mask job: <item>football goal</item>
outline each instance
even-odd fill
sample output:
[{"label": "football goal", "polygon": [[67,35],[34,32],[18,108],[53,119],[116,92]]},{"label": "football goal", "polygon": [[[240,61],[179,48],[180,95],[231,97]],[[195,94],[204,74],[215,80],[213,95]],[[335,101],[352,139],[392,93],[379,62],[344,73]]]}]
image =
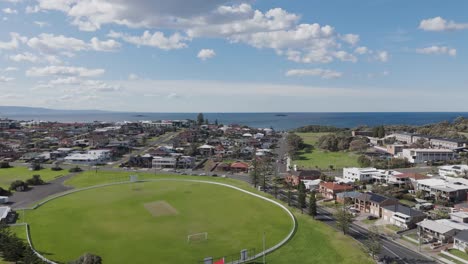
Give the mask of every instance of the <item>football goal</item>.
[{"label": "football goal", "polygon": [[204,232],[200,233],[190,234],[187,236],[187,242],[189,243],[193,242],[197,242],[206,241],[208,238],[208,232]]}]

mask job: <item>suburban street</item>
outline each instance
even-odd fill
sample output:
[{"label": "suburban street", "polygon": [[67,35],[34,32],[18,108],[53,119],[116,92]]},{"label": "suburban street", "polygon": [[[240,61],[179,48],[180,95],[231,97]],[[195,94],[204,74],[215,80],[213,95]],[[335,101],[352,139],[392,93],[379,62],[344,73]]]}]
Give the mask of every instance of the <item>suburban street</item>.
[{"label": "suburban street", "polygon": [[[381,236],[382,251],[379,255],[381,262],[386,263],[400,263],[404,264],[419,263],[436,263],[436,262],[417,252],[413,251],[398,244],[388,239],[387,237]],[[368,231],[365,229],[355,224],[351,224],[350,229],[348,235],[355,239],[361,243],[366,243],[368,236]],[[331,213],[322,208],[318,207],[318,215],[316,219],[322,221],[336,229],[337,229],[336,222]]]}]

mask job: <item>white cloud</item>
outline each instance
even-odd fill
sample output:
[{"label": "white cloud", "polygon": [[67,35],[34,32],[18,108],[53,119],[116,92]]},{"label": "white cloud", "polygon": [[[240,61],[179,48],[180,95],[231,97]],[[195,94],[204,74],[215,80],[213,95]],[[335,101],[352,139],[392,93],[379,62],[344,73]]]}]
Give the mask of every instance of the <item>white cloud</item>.
[{"label": "white cloud", "polygon": [[113,51],[119,48],[121,44],[114,40],[110,40],[102,41],[95,37],[88,43],[80,39],[75,38],[71,37],[67,37],[63,35],[58,35],[43,33],[34,38],[29,39],[27,43],[29,47],[39,50],[41,52],[49,54],[54,54],[59,52],[66,55],[72,55],[74,52],[90,50],[99,51]]},{"label": "white cloud", "polygon": [[426,31],[442,31],[459,30],[468,29],[468,23],[457,23],[453,21],[448,21],[439,16],[437,17],[431,18],[423,20],[420,23],[419,28]]},{"label": "white cloud", "polygon": [[376,54],[375,59],[378,61],[383,62],[387,62],[389,59],[389,55],[387,51],[378,51]]},{"label": "white cloud", "polygon": [[48,66],[40,68],[36,67],[31,68],[25,72],[27,76],[39,77],[56,76],[66,76],[87,77],[94,77],[99,76],[105,73],[105,69],[91,69],[83,67],[61,66]]},{"label": "white cloud", "polygon": [[133,73],[129,74],[128,79],[131,80],[138,80],[139,78],[140,77],[136,74]]},{"label": "white cloud", "polygon": [[356,54],[363,55],[369,53],[370,51],[367,47],[363,46],[359,46],[361,47],[357,47],[354,51]]},{"label": "white cloud", "polygon": [[16,4],[22,2],[22,0],[0,0],[2,1],[11,3]]},{"label": "white cloud", "polygon": [[6,68],[2,71],[9,72],[14,71],[18,71],[18,68],[14,67],[8,67]]},{"label": "white cloud", "polygon": [[298,76],[296,77],[311,76],[317,76],[324,79],[334,79],[342,77],[343,74],[340,72],[329,70],[327,69],[316,68],[312,69],[296,69],[288,70],[285,75],[289,77]]},{"label": "white cloud", "polygon": [[199,51],[197,55],[198,58],[204,61],[205,60],[212,58],[217,55],[213,49],[203,49]]},{"label": "white cloud", "polygon": [[353,55],[344,51],[338,51],[334,53],[334,56],[340,60],[343,61],[353,62],[357,62],[357,58]]},{"label": "white cloud", "polygon": [[147,46],[154,47],[165,50],[179,49],[187,47],[186,41],[191,39],[178,33],[174,33],[173,35],[167,37],[161,32],[154,32],[152,35],[149,31],[145,31],[142,36],[133,36],[123,33],[111,31],[108,35],[108,37],[115,38],[120,38],[125,41],[132,44],[139,46]]},{"label": "white cloud", "polygon": [[359,35],[353,34],[346,34],[341,36],[341,39],[347,43],[353,46],[357,44],[358,43],[360,39]]},{"label": "white cloud", "polygon": [[17,10],[9,8],[3,8],[2,11],[7,14],[17,14],[18,12]]},{"label": "white cloud", "polygon": [[122,45],[118,42],[112,39],[111,39],[104,41],[100,41],[98,38],[94,37],[91,40],[91,48],[96,51],[114,51],[120,48],[121,46]]},{"label": "white cloud", "polygon": [[35,24],[37,25],[41,28],[51,25],[47,22],[41,21],[34,21],[34,25]]},{"label": "white cloud", "polygon": [[431,46],[429,47],[416,49],[416,52],[422,54],[430,54],[443,55],[456,56],[457,52],[458,51],[454,48],[450,48],[445,46]]},{"label": "white cloud", "polygon": [[30,62],[35,63],[39,61],[39,57],[31,53],[25,52],[27,53],[18,54],[9,56],[10,60],[17,62]]},{"label": "white cloud", "polygon": [[2,83],[9,82],[14,80],[14,78],[4,76],[0,76],[0,83]]},{"label": "white cloud", "polygon": [[36,5],[34,6],[27,6],[25,10],[26,13],[29,14],[34,13],[38,13],[40,11],[40,7]]},{"label": "white cloud", "polygon": [[13,32],[11,33],[10,34],[11,40],[6,42],[4,42],[0,41],[0,50],[2,49],[11,50],[16,49],[19,47],[20,43],[23,43],[28,40],[26,39],[28,38],[22,37],[20,34]]}]

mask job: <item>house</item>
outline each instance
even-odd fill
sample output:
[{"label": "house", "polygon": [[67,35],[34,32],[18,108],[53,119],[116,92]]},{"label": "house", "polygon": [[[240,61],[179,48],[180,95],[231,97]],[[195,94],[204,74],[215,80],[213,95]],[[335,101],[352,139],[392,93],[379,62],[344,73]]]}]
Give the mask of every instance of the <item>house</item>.
[{"label": "house", "polygon": [[354,181],[364,182],[368,182],[372,181],[375,177],[379,176],[378,179],[382,175],[382,171],[375,169],[377,168],[358,168],[352,167],[354,168],[344,168],[343,171],[343,179]]},{"label": "house", "polygon": [[375,216],[380,217],[382,216],[382,207],[390,205],[395,205],[399,203],[397,199],[391,198],[386,197],[379,194],[373,193],[367,192],[369,193],[362,193],[357,197],[355,199],[355,208],[362,212],[369,213]]},{"label": "house", "polygon": [[238,161],[233,163],[230,166],[230,170],[235,173],[248,173],[249,169],[249,164],[243,162]]},{"label": "house", "polygon": [[448,161],[453,160],[457,158],[457,154],[451,150],[443,149],[417,149],[411,148],[409,149],[403,149],[402,154],[401,152],[401,157],[407,159],[411,163],[419,164],[420,163],[440,161]]},{"label": "house", "polygon": [[168,168],[172,169],[185,168],[183,169],[193,168],[194,164],[195,164],[195,160],[193,157],[187,156],[167,156],[163,157],[159,156],[155,156],[152,160],[152,167],[157,169],[161,169]]},{"label": "house", "polygon": [[395,140],[401,142],[408,144],[411,144],[413,141],[413,134],[404,132],[399,132],[401,133],[395,133],[391,136],[395,137]]},{"label": "house", "polygon": [[319,193],[321,193],[324,198],[329,199],[336,199],[336,195],[339,193],[353,190],[354,188],[352,185],[335,183],[336,182],[321,182],[319,185]]},{"label": "house", "polygon": [[418,227],[418,233],[424,241],[431,241],[435,240],[441,243],[448,243],[453,241],[453,237],[457,234],[458,230],[450,226],[446,225],[434,220],[430,220],[426,219],[426,220],[420,222],[416,224]]},{"label": "house", "polygon": [[463,212],[458,212],[450,213],[450,219],[456,222],[463,223],[468,223],[468,213],[461,211]]},{"label": "house", "polygon": [[461,177],[468,176],[468,165],[450,165],[448,166],[441,166],[438,171],[440,176],[443,177],[448,177],[446,176],[453,177]]},{"label": "house", "polygon": [[388,176],[387,183],[390,184],[400,186],[409,185],[411,184],[411,180],[408,175],[402,174],[391,174]]},{"label": "house", "polygon": [[111,151],[109,150],[91,150],[86,153],[73,153],[65,157],[64,160],[65,162],[73,164],[90,165],[95,165],[104,164],[111,159]]},{"label": "house", "polygon": [[341,192],[336,195],[336,201],[340,203],[350,202],[354,203],[355,199],[362,193],[354,191],[349,191],[347,192]]},{"label": "house", "polygon": [[393,155],[397,155],[397,154],[402,152],[405,146],[406,145],[400,144],[394,144],[390,145],[387,145],[386,150],[387,148],[387,152]]},{"label": "house", "polygon": [[439,199],[444,199],[453,202],[458,202],[467,200],[468,188],[468,180],[461,178],[446,177],[445,179],[429,179],[417,180],[416,183],[415,190],[419,191],[423,191],[427,196],[435,197]]},{"label": "house", "polygon": [[468,230],[463,230],[459,232],[454,236],[453,247],[455,249],[457,249],[463,252],[466,252],[466,250],[468,247]]},{"label": "house", "polygon": [[319,179],[322,174],[320,171],[316,170],[294,170],[290,172],[290,175],[287,175],[285,179],[286,182],[292,184],[293,186],[297,186],[301,180],[314,180]]},{"label": "house", "polygon": [[313,190],[317,190],[319,187],[319,185],[321,181],[320,179],[315,179],[317,180],[301,180],[304,184],[306,188],[306,190],[313,191]]},{"label": "house", "polygon": [[211,156],[214,152],[215,147],[210,145],[204,144],[206,145],[203,145],[199,147],[198,146],[198,150],[200,154],[200,155],[207,156]]},{"label": "house", "polygon": [[425,214],[417,210],[412,209],[406,206],[398,204],[386,206],[382,207],[382,219],[388,223],[405,229],[409,229],[414,227],[416,223],[422,221],[426,218]]},{"label": "house", "polygon": [[2,222],[6,221],[6,220],[8,216],[11,211],[11,208],[7,206],[4,206],[0,207],[0,222]]}]

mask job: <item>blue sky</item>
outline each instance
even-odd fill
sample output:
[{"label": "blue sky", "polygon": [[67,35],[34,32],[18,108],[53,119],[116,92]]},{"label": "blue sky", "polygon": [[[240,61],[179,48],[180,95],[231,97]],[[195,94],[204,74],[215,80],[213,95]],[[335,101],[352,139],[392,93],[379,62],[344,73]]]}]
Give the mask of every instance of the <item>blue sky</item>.
[{"label": "blue sky", "polygon": [[370,0],[365,1],[259,0],[232,1],[212,0],[133,0],[0,0],[0,105],[36,106],[63,109],[96,109],[126,111],[171,112],[245,112],[294,111],[308,112],[399,111],[468,111],[467,97],[468,41],[468,2],[460,1],[410,1]]}]

